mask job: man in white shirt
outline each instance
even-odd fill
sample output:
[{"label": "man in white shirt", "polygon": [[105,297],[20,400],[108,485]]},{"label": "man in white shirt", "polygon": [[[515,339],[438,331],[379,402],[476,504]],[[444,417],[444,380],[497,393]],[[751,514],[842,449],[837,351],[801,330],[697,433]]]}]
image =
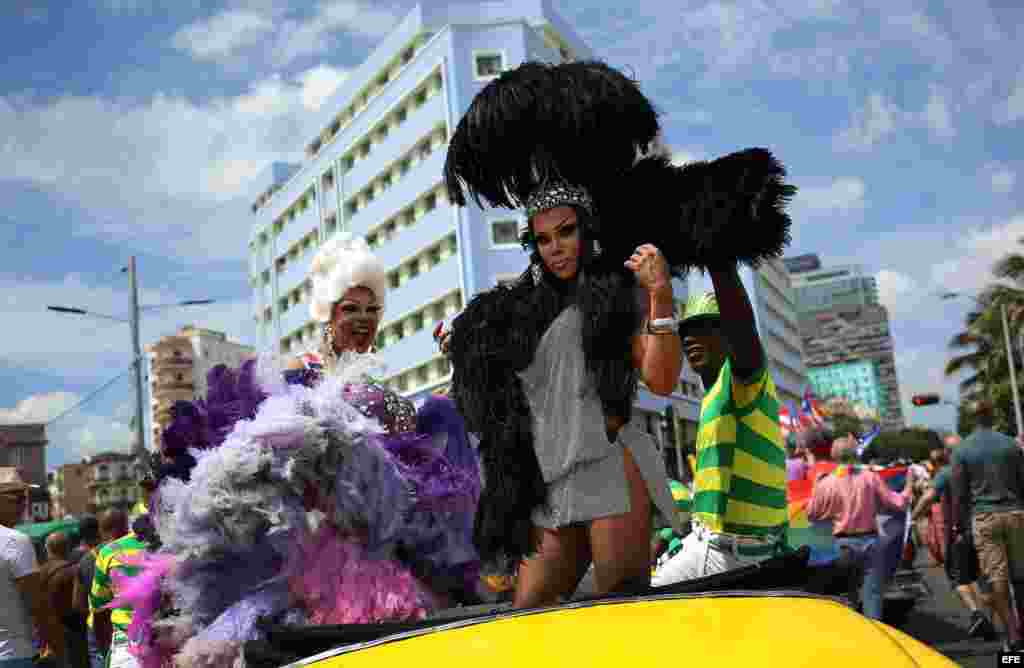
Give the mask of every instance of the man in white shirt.
[{"label": "man in white shirt", "polygon": [[32,640],[33,621],[39,627],[44,643],[54,637],[52,616],[47,613],[39,576],[36,555],[29,537],[12,528],[24,514],[29,486],[19,479],[0,483],[0,603],[0,668],[31,668],[35,653]]}]

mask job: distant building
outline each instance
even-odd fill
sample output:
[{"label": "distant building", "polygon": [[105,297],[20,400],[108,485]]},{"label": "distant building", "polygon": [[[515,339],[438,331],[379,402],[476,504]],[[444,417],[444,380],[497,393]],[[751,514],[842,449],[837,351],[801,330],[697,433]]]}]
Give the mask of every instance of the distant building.
[{"label": "distant building", "polygon": [[822,398],[841,397],[870,409],[881,416],[887,403],[886,389],[882,385],[878,361],[874,359],[862,359],[816,367],[808,368],[807,373],[810,384],[816,396]]},{"label": "distant building", "polygon": [[33,423],[12,423],[8,424],[0,424],[0,466],[16,467],[26,482],[44,487],[47,483],[45,450],[48,442],[45,431],[45,425]]},{"label": "distant building", "polygon": [[137,480],[136,456],[128,453],[109,452],[99,454],[84,462],[88,467],[88,500],[85,511],[91,513],[98,513],[111,508],[118,508],[127,512],[140,496]]},{"label": "distant building", "polygon": [[[890,429],[902,428],[904,424],[889,321],[886,309],[878,305],[865,305],[832,309],[801,315],[800,326],[803,337],[804,358],[811,376],[839,378],[839,368],[843,377],[852,379],[853,369],[864,370],[865,366],[842,366],[868,363],[874,365],[880,394],[878,410],[883,428]],[[837,372],[830,376],[830,369]]]},{"label": "distant building", "polygon": [[791,274],[796,274],[816,270],[821,268],[820,258],[815,254],[807,254],[784,259],[783,263],[787,271]]},{"label": "distant building", "polygon": [[53,480],[50,486],[51,492],[51,499],[54,507],[53,514],[55,518],[62,518],[68,515],[79,516],[87,513],[93,496],[90,491],[90,483],[92,479],[90,463],[75,463],[62,465],[53,475]]},{"label": "distant building", "polygon": [[878,305],[879,301],[876,278],[865,274],[861,265],[842,265],[827,267],[822,267],[817,255],[810,254],[786,259],[785,264],[791,280],[798,310],[802,313],[809,313],[840,307]]},{"label": "distant building", "polygon": [[171,407],[178,400],[188,401],[206,396],[207,386],[206,376],[210,369],[219,364],[224,364],[231,368],[238,368],[243,361],[255,355],[253,348],[228,340],[225,334],[216,331],[187,326],[174,335],[164,337],[145,348],[148,354],[151,409],[150,422],[154,447],[158,447],[163,429],[169,424]]}]

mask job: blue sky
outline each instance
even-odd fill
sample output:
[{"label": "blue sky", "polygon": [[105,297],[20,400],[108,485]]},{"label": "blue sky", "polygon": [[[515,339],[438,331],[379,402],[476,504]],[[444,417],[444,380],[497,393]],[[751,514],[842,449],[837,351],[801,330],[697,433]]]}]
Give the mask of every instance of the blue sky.
[{"label": "blue sky", "polygon": [[[17,0],[0,5],[0,290],[0,420],[50,419],[129,367],[129,332],[124,325],[46,313],[47,304],[73,305],[112,315],[125,314],[129,297],[123,267],[130,255],[138,255],[143,304],[216,297],[217,305],[154,313],[143,321],[142,340],[151,341],[191,321],[222,330],[238,341],[251,342],[245,274],[246,183],[272,160],[298,160],[323,102],[404,14],[412,3],[260,0],[216,3],[193,0],[84,0],[80,2]],[[771,147],[785,163],[801,191],[792,208],[795,224],[792,253],[818,252],[825,263],[859,262],[878,277],[884,303],[890,308],[905,404],[913,392],[936,391],[955,399],[956,384],[942,377],[947,341],[960,327],[969,302],[940,302],[934,294],[942,290],[975,291],[987,282],[992,262],[1024,239],[1024,67],[1017,51],[1024,33],[1024,12],[1019,2],[770,0],[613,3],[594,0],[553,0],[557,10],[611,65],[631,68],[662,112],[666,140],[680,159],[709,158],[752,145]],[[126,377],[50,427],[50,466],[128,443],[133,388]],[[946,427],[954,421],[952,408],[907,409],[911,422]]]}]

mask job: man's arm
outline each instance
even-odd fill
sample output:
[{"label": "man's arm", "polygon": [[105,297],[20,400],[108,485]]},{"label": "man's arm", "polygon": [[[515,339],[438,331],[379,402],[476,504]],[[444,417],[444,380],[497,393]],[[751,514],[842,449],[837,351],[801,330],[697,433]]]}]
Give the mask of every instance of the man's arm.
[{"label": "man's arm", "polygon": [[51,652],[59,655],[63,655],[63,638],[62,631],[48,601],[41,577],[39,572],[33,572],[14,581],[23,599],[28,606],[34,623],[40,634],[43,644],[50,648]]},{"label": "man's arm", "polygon": [[927,513],[937,498],[937,494],[934,488],[928,490],[919,501],[912,513],[912,521],[916,521]]},{"label": "man's arm", "polygon": [[762,347],[757,330],[753,309],[735,266],[719,267],[708,268],[710,274],[719,308],[722,333],[729,345],[734,375],[741,380],[750,379],[763,367],[764,361]]}]

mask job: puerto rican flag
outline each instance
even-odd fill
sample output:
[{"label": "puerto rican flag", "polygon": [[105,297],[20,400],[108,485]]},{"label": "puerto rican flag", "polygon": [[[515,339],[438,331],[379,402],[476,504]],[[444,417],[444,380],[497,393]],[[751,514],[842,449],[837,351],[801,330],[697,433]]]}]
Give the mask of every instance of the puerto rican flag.
[{"label": "puerto rican flag", "polygon": [[789,410],[785,405],[779,405],[779,418],[780,426],[783,438],[787,438],[790,433],[800,431],[800,425],[792,415]]}]

